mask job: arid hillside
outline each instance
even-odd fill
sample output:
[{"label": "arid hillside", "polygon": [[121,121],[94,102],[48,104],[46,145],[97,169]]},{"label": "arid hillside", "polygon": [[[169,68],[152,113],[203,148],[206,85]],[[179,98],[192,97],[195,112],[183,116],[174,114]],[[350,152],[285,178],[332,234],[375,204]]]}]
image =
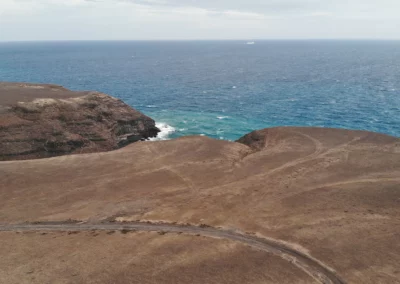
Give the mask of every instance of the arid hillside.
[{"label": "arid hillside", "polygon": [[363,283],[400,283],[400,139],[368,132],[315,128],[288,128],[267,129],[254,132],[235,142],[219,141],[204,137],[187,137],[169,141],[135,143],[119,150],[108,152],[65,156],[47,159],[0,162],[0,246],[2,256],[0,262],[0,283]]}]

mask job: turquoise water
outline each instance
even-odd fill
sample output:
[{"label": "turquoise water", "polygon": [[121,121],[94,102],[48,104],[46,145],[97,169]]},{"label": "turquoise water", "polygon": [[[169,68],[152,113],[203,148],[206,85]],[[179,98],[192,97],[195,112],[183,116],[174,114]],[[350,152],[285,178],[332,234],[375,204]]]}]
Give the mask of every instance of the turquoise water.
[{"label": "turquoise water", "polygon": [[31,43],[0,43],[0,81],[23,81],[59,84],[74,90],[98,90],[115,96],[154,118],[163,129],[162,138],[190,135],[205,135],[219,139],[233,140],[255,129],[281,125],[333,127],[368,130],[400,136],[400,41],[258,41],[252,46],[240,41],[142,42],[53,42]]}]

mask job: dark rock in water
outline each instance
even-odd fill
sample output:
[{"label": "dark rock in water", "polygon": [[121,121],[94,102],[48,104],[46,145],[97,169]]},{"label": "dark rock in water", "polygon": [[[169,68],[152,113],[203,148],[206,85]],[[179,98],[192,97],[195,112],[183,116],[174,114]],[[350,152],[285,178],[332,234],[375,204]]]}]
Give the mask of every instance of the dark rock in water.
[{"label": "dark rock in water", "polygon": [[131,143],[157,136],[159,130],[155,125],[155,121],[138,111],[130,107],[120,100],[105,94],[97,92],[74,92],[59,86],[51,85],[42,85],[19,83],[0,83],[0,160],[15,160],[51,157],[69,154],[98,152],[116,149]]}]

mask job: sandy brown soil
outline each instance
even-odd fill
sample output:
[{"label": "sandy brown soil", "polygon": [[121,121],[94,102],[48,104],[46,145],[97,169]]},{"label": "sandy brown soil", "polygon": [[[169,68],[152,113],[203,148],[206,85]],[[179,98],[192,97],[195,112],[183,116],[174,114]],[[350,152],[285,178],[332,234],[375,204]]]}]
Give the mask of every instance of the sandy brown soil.
[{"label": "sandy brown soil", "polygon": [[171,234],[161,235],[157,233],[144,233],[140,232],[123,234],[119,232],[108,232],[51,233],[1,233],[0,249],[3,255],[0,259],[0,283],[19,284],[35,283],[40,284],[51,283],[113,283],[117,284],[136,283],[175,283],[179,284],[196,283],[200,284],[205,283],[315,283],[311,277],[284,260],[230,241],[202,237]]},{"label": "sandy brown soil", "polygon": [[168,223],[134,222],[109,222],[105,221],[98,223],[74,222],[71,221],[67,222],[40,222],[21,224],[16,224],[0,225],[0,232],[64,232],[107,231],[111,231],[130,232],[134,231],[151,232],[157,232],[163,235],[169,233],[192,235],[201,236],[212,238],[224,239],[237,242],[260,251],[277,256],[283,259],[302,270],[319,283],[332,284],[343,284],[344,282],[336,273],[322,263],[296,249],[281,243],[279,240],[275,240],[257,237],[241,232],[229,230],[224,230],[220,228],[214,228],[204,225],[197,226]]},{"label": "sandy brown soil", "polygon": [[17,83],[0,82],[0,105],[5,106],[11,106],[16,104],[19,102],[31,102],[36,99],[44,98],[61,99],[75,98],[80,97],[92,93],[88,91],[84,92],[75,92],[58,85],[46,84]]},{"label": "sandy brown soil", "polygon": [[[400,139],[367,132],[311,128],[276,128],[256,132],[242,139],[243,144],[209,139],[204,137],[188,137],[170,141],[137,143],[113,152],[68,156],[39,160],[0,162],[0,224],[42,221],[60,221],[72,219],[96,222],[106,219],[121,221],[145,220],[199,224],[238,230],[278,240],[318,260],[335,271],[347,283],[400,283],[400,246],[398,242],[400,235]],[[299,276],[298,281],[289,277],[297,277],[297,272],[286,276],[288,262],[275,262],[275,269],[283,274],[271,274],[268,270],[266,278],[245,281],[234,276],[234,269],[220,273],[220,277],[228,277],[230,283],[263,283],[297,283],[314,281]],[[26,249],[19,245],[17,251],[5,253],[5,258],[28,263],[34,259],[33,253],[21,258]],[[64,235],[53,244],[66,253],[70,250],[70,242]],[[200,283],[203,276],[201,266],[194,265],[190,276]],[[31,243],[44,236],[30,232],[20,243]],[[1,243],[12,245],[14,233],[0,234]],[[157,267],[149,265],[132,269],[141,275],[147,269],[157,271]],[[0,270],[1,277],[8,275],[20,275],[15,268],[9,267],[7,271]],[[151,259],[155,259],[148,252],[149,246],[141,246],[137,249]],[[176,283],[174,276],[169,274],[168,282],[155,279],[152,283]],[[84,269],[97,269],[97,263],[83,262]],[[252,259],[243,254],[242,263],[252,266]],[[37,254],[46,243],[44,238],[40,246],[30,248]],[[40,261],[52,261],[51,255],[44,254]],[[46,267],[48,277],[55,277],[54,271]],[[231,263],[224,258],[215,257],[216,262]],[[193,250],[191,241],[184,245],[185,250]],[[111,256],[117,258],[120,252],[116,251]],[[212,244],[216,239],[203,239]],[[174,255],[169,255],[169,260],[176,261]],[[264,253],[262,258],[274,257]],[[221,280],[211,280],[217,283],[225,283]],[[86,237],[82,237],[80,242],[85,243]],[[102,247],[96,252],[104,253]],[[104,280],[95,283],[109,283]]]}]

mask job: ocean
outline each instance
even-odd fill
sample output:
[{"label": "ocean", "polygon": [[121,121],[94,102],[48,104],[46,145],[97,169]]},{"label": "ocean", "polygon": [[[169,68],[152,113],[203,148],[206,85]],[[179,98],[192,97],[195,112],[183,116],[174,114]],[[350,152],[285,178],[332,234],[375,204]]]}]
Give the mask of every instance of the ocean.
[{"label": "ocean", "polygon": [[162,131],[159,139],[165,139],[189,135],[204,135],[218,139],[234,140],[255,129],[278,126],[313,126],[368,130],[400,137],[400,41],[310,41],[257,41],[253,44],[248,44],[244,41],[181,41],[39,42],[0,43],[0,81],[14,81],[58,84],[73,90],[97,90],[117,97],[156,120]]}]

